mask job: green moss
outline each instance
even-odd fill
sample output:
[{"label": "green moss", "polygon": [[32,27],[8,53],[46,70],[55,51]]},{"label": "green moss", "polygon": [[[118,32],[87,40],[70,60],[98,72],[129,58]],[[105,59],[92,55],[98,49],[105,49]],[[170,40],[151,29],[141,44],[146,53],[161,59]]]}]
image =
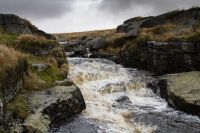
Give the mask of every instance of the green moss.
[{"label": "green moss", "polygon": [[0,36],[0,43],[2,43],[8,45],[14,45],[14,43],[17,37],[17,35],[11,34],[4,34]]},{"label": "green moss", "polygon": [[6,105],[6,109],[12,111],[18,118],[25,119],[28,115],[29,107],[27,102],[22,95],[18,95],[18,96]]},{"label": "green moss", "polygon": [[45,70],[40,72],[36,70],[33,70],[33,72],[37,74],[41,79],[49,83],[54,83],[56,79],[57,80],[62,80],[62,78],[59,72],[58,68],[52,65],[50,66]]}]

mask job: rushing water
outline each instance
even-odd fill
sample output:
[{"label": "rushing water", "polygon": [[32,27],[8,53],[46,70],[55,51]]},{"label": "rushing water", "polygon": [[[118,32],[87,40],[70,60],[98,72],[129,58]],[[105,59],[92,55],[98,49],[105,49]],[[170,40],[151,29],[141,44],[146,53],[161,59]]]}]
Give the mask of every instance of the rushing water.
[{"label": "rushing water", "polygon": [[149,89],[145,87],[147,82],[152,80],[151,76],[147,72],[134,70],[135,69],[127,69],[120,65],[115,64],[114,62],[103,59],[95,59],[73,58],[69,58],[68,61],[70,65],[69,78],[75,82],[80,88],[83,94],[86,103],[87,109],[80,115],[72,119],[58,128],[54,130],[54,132],[61,133],[130,133],[136,133],[140,132],[145,133],[157,132],[166,133],[200,133],[200,119],[197,117],[185,114],[179,111],[176,111],[168,106],[166,102],[162,99],[156,95]]}]

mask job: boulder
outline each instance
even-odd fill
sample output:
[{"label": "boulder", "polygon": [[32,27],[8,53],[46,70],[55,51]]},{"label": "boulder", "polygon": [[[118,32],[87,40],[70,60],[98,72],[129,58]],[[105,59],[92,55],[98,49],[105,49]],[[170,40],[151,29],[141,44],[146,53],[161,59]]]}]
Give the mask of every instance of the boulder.
[{"label": "boulder", "polygon": [[93,39],[88,42],[89,48],[92,50],[98,50],[105,47],[106,45],[106,40],[103,38],[100,37],[98,38]]},{"label": "boulder", "polygon": [[182,73],[166,75],[160,77],[158,81],[155,81],[148,86],[153,89],[153,91],[159,95],[167,101],[168,101],[169,105],[170,105],[175,108],[183,111],[188,113],[200,116],[200,72],[198,71],[195,71],[191,72]]},{"label": "boulder", "polygon": [[80,89],[74,84],[70,86],[56,86],[44,91],[36,92],[33,94],[28,94],[24,96],[28,99],[28,101],[30,108],[30,114],[27,118],[22,125],[23,131],[31,132],[35,131],[40,132],[48,132],[50,126],[55,124],[58,125],[63,123],[61,122],[66,122],[69,118],[74,116],[78,114],[86,108],[86,106],[82,95]]}]

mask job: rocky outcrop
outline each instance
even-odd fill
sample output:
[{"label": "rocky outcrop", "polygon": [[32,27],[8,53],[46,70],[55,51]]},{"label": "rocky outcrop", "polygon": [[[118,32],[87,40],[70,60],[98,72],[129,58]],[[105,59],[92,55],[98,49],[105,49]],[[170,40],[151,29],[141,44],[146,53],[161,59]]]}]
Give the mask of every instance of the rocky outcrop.
[{"label": "rocky outcrop", "polygon": [[16,34],[34,34],[38,35],[43,36],[49,39],[56,39],[50,34],[48,34],[43,31],[40,30],[34,26],[28,21],[24,19],[23,19],[18,16],[11,14],[0,14],[0,27],[4,29],[6,32]]},{"label": "rocky outcrop", "polygon": [[27,60],[20,60],[17,65],[16,65],[14,69],[11,69],[6,71],[4,76],[1,78],[0,85],[0,92],[2,99],[3,103],[6,103],[13,99],[18,93],[19,91],[23,86],[23,78],[24,74],[27,74],[28,65],[26,61]]},{"label": "rocky outcrop", "polygon": [[200,46],[199,44],[195,44],[183,42],[156,42],[152,41],[147,43],[147,48],[145,54],[146,55],[147,69],[159,75],[164,74],[174,73],[181,72],[196,70],[200,70]]},{"label": "rocky outcrop", "polygon": [[30,133],[33,132],[42,132],[40,133],[48,132],[50,126],[55,124],[57,125],[61,124],[66,121],[71,117],[79,113],[86,108],[86,106],[82,95],[80,90],[77,86],[72,83],[72,85],[70,86],[56,86],[44,91],[36,92],[33,94],[28,94],[24,96],[28,99],[28,101],[30,108],[30,114],[26,120],[22,123],[22,126],[18,125],[20,127],[16,128],[15,126],[15,129],[19,129],[21,130],[15,132],[21,132],[21,131]]},{"label": "rocky outcrop", "polygon": [[137,37],[139,28],[150,28],[161,25],[168,24],[178,24],[179,29],[183,29],[183,27],[188,28],[193,28],[194,25],[199,24],[200,12],[200,8],[192,8],[188,10],[180,10],[174,11],[157,16],[151,17],[137,17],[130,19],[126,21],[121,25],[117,27],[117,32],[122,33],[126,33],[126,37],[131,38],[135,38]]},{"label": "rocky outcrop", "polygon": [[175,108],[186,112],[192,114],[200,116],[200,72],[196,71],[191,72],[167,75],[160,77],[159,80],[149,84],[148,86],[153,89],[153,91],[159,95],[167,101],[168,101],[169,105],[170,105]]},{"label": "rocky outcrop", "polygon": [[145,21],[143,23],[141,26],[143,28],[148,28],[169,23],[180,23],[180,25],[184,25],[188,28],[196,23],[200,20],[200,8],[196,7],[198,8],[192,8],[188,10],[180,10],[174,11],[167,13],[154,17],[152,17],[152,18]]},{"label": "rocky outcrop", "polygon": [[131,38],[136,38],[138,34],[138,31],[141,25],[147,20],[151,18],[151,17],[146,18],[136,17],[137,18],[133,18],[128,20],[123,23],[124,24],[117,27],[117,32],[120,33],[126,33],[126,37]]},{"label": "rocky outcrop", "polygon": [[7,70],[3,76],[1,77],[0,84],[0,121],[1,125],[6,125],[7,123],[7,119],[5,118],[7,114],[6,113],[4,109],[4,105],[11,101],[12,99],[16,97],[20,90],[23,86],[23,78],[24,74],[27,74],[28,65],[26,61],[27,60],[19,60],[17,65],[12,69]]}]

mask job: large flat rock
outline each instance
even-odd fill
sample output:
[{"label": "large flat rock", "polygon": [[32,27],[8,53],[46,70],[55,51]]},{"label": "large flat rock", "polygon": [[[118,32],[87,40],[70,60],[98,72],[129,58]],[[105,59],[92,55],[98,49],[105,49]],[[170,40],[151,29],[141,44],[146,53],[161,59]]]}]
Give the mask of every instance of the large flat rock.
[{"label": "large flat rock", "polygon": [[161,95],[161,97],[167,100],[171,106],[191,114],[194,114],[200,116],[200,72],[198,71],[194,71],[192,72],[180,73],[174,74],[164,75],[166,76],[161,76],[160,80],[156,83],[156,86],[154,83],[154,91],[160,95]]}]

